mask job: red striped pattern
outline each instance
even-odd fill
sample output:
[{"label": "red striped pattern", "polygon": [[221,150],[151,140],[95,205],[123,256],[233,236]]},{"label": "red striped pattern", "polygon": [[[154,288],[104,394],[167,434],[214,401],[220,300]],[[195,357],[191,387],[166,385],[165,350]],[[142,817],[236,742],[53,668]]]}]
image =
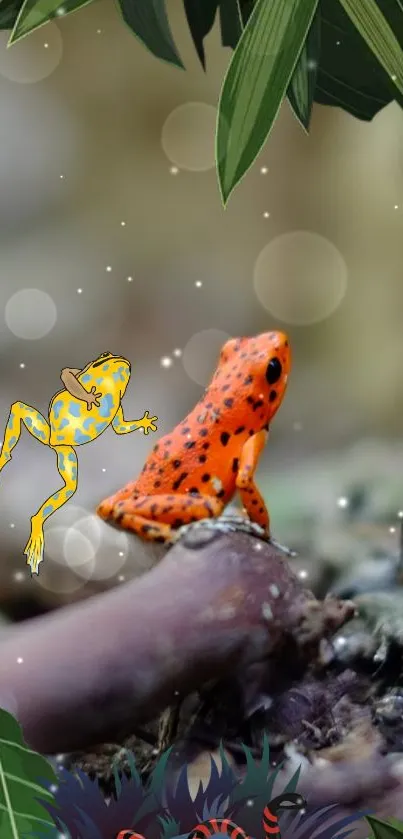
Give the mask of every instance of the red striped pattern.
[{"label": "red striped pattern", "polygon": [[188,836],[188,839],[204,839],[218,833],[223,833],[232,839],[249,839],[249,838],[243,829],[227,818],[218,819],[212,818],[196,826]]}]

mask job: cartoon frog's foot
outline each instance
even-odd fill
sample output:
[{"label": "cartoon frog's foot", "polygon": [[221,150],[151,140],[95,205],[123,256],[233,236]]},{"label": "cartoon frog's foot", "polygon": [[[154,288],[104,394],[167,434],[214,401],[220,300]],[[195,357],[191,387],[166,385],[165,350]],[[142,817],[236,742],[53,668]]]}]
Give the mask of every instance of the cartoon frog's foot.
[{"label": "cartoon frog's foot", "polygon": [[159,420],[157,416],[149,417],[149,412],[145,411],[143,418],[138,422],[138,427],[143,429],[144,434],[148,434],[150,430],[154,432],[157,431],[157,427],[155,423]]},{"label": "cartoon frog's foot", "polygon": [[43,559],[44,547],[44,538],[42,525],[31,519],[31,533],[30,538],[24,550],[24,554],[27,556],[26,563],[31,569],[31,574],[39,574],[39,566]]}]

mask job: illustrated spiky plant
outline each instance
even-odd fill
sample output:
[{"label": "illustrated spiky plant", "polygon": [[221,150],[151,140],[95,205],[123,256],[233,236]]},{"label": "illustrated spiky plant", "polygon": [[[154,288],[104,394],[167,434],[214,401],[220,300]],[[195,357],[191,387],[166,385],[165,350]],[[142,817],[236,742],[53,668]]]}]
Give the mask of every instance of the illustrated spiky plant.
[{"label": "illustrated spiky plant", "polygon": [[[210,780],[204,790],[201,783],[195,796],[191,795],[188,782],[187,765],[183,766],[176,778],[166,772],[170,749],[162,755],[147,783],[143,785],[132,755],[128,754],[127,761],[130,768],[130,776],[122,775],[115,769],[115,794],[107,803],[97,782],[92,780],[82,771],[71,773],[63,770],[55,797],[56,805],[44,804],[54,821],[57,829],[68,839],[115,839],[121,829],[132,829],[150,839],[177,839],[188,834],[199,822],[212,818],[228,817],[237,822],[254,839],[263,839],[262,811],[272,796],[274,784],[281,768],[271,769],[268,739],[264,737],[262,758],[259,763],[254,761],[248,748],[244,747],[246,762],[246,775],[240,782],[221,749],[221,769],[212,759]],[[307,812],[279,817],[283,839],[309,839],[315,832],[315,839],[346,839],[356,825],[357,821],[368,814],[364,812],[341,818],[337,805],[311,811],[308,804]],[[289,781],[283,792],[290,793],[296,790],[299,778],[299,769]]]}]

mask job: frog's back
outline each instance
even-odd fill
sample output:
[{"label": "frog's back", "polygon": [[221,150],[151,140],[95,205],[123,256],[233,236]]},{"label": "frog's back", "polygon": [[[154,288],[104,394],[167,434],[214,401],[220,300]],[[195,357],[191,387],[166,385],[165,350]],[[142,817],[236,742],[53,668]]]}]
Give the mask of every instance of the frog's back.
[{"label": "frog's back", "polygon": [[109,383],[106,377],[98,371],[85,371],[77,377],[79,381],[89,393],[92,387],[96,387],[96,392],[101,394],[99,407],[93,404],[89,410],[86,403],[71,394],[65,389],[55,394],[52,399],[49,406],[49,422],[51,430],[50,445],[68,445],[75,446],[90,442],[98,437],[111,423],[119,407],[120,401],[119,391],[114,387],[113,381]]}]

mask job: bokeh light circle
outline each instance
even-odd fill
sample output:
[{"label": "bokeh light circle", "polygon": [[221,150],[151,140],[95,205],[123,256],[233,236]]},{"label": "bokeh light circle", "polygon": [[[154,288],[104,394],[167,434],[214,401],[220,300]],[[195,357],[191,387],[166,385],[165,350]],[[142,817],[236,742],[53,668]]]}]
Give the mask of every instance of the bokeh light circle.
[{"label": "bokeh light circle", "polygon": [[195,333],[189,340],[183,350],[182,357],[182,362],[186,372],[190,378],[199,384],[204,386],[208,384],[216,367],[221,349],[224,343],[232,337],[229,334],[221,330],[212,328]]},{"label": "bokeh light circle", "polygon": [[[127,534],[113,529],[95,515],[91,515],[83,519],[70,528],[64,542],[64,554],[66,561],[76,574],[86,580],[106,580],[116,576],[125,564],[129,550],[129,542]],[[92,556],[90,562],[88,551],[82,551],[81,556],[86,559],[78,564],[77,555],[83,540],[90,543],[92,550]]]},{"label": "bokeh light circle", "polygon": [[254,272],[254,288],[260,303],[277,319],[294,325],[309,325],[323,320],[332,315],[341,303],[346,293],[348,280],[348,271],[344,258],[336,246],[326,238],[313,232],[300,230],[280,235],[263,248],[256,261]]},{"label": "bokeh light circle", "polygon": [[22,83],[36,83],[51,75],[60,63],[63,53],[63,43],[60,31],[54,21],[33,31],[27,37],[7,48],[10,31],[0,31],[0,75],[13,82]]},{"label": "bokeh light circle", "polygon": [[217,110],[214,106],[201,102],[188,102],[174,109],[166,120],[162,128],[161,141],[162,147],[168,159],[180,169],[195,171],[206,171],[215,167],[215,136],[217,116]]},{"label": "bokeh light circle", "polygon": [[39,289],[32,288],[21,290],[12,295],[6,303],[4,315],[6,323],[9,329],[16,337],[27,340],[41,339],[53,329],[57,320],[57,311],[55,303],[50,295]]}]

